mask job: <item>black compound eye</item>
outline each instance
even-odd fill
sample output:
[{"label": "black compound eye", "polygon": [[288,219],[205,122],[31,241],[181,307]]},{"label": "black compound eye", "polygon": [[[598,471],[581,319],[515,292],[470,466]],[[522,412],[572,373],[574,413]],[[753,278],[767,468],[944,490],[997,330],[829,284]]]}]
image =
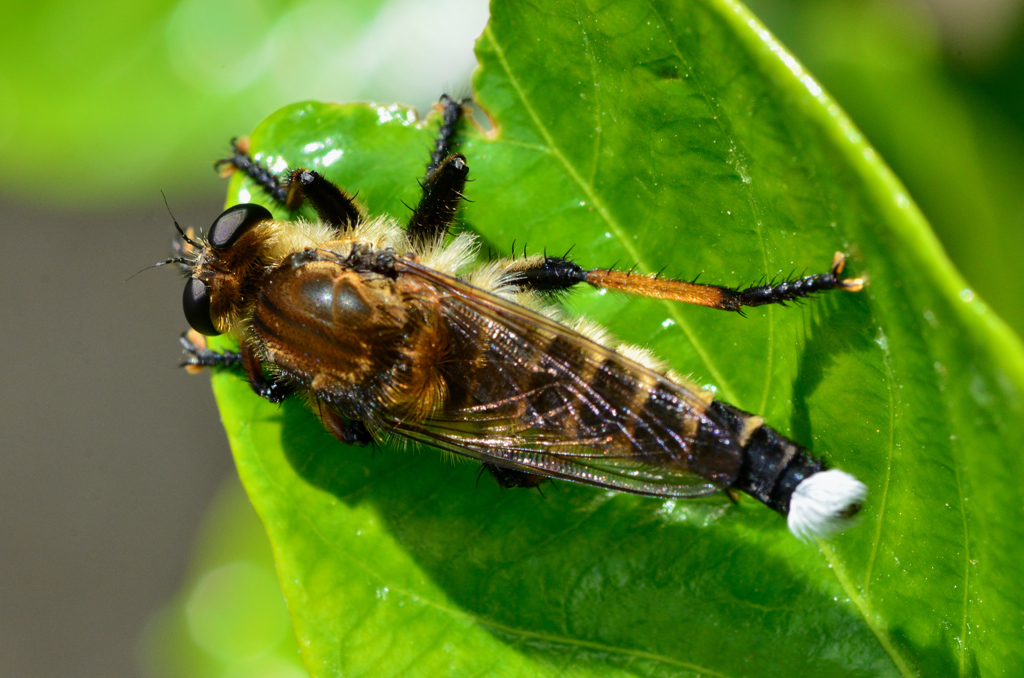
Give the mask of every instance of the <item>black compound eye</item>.
[{"label": "black compound eye", "polygon": [[216,336],[222,333],[217,330],[211,316],[211,301],[209,291],[206,285],[199,279],[191,277],[186,284],[183,296],[183,307],[186,320],[195,331],[207,336]]},{"label": "black compound eye", "polygon": [[224,249],[229,247],[233,244],[245,233],[257,224],[273,218],[270,212],[265,208],[257,204],[247,203],[233,206],[225,211],[216,219],[211,228],[207,238],[209,245],[215,249]]}]

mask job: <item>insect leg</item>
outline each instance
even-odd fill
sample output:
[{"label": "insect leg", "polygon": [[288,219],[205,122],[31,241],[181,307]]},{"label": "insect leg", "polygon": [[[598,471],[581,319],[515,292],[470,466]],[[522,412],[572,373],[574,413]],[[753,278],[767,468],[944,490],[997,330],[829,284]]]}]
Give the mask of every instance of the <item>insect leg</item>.
[{"label": "insect leg", "polygon": [[243,341],[240,348],[241,363],[245,370],[253,390],[261,397],[273,403],[281,403],[293,392],[293,388],[288,384],[272,377],[268,377],[264,372],[260,360],[248,342]]},{"label": "insect leg", "polygon": [[507,468],[493,464],[483,463],[482,470],[486,470],[502,488],[535,487],[546,480],[549,480],[547,476]]},{"label": "insect leg", "polygon": [[468,171],[464,155],[452,154],[458,124],[463,115],[466,100],[457,101],[443,94],[438,104],[441,109],[442,121],[422,187],[422,196],[409,222],[408,232],[413,242],[430,243],[447,233],[462,199]]},{"label": "insect leg", "polygon": [[269,194],[279,205],[290,211],[295,211],[308,199],[322,221],[340,230],[361,221],[362,214],[353,198],[317,173],[301,169],[295,170],[284,176],[275,174],[249,156],[247,140],[232,140],[232,156],[219,160],[214,166],[226,177],[234,170],[242,171]]},{"label": "insect leg", "polygon": [[739,311],[743,308],[771,304],[783,304],[803,298],[815,293],[832,290],[861,291],[865,282],[859,278],[845,279],[840,277],[844,267],[846,258],[844,254],[836,252],[830,272],[785,280],[776,284],[758,285],[740,289],[675,280],[629,272],[600,269],[589,270],[584,273],[585,281],[595,287],[618,290],[647,297],[676,301],[731,311]]},{"label": "insect leg", "polygon": [[451,153],[458,124],[464,113],[464,106],[470,100],[466,99],[456,101],[446,94],[440,97],[438,104],[442,112],[442,123],[435,144],[435,149],[432,153],[430,163],[427,167],[426,177],[428,180],[430,176]]},{"label": "insect leg", "polygon": [[357,445],[364,445],[372,442],[373,438],[362,422],[355,420],[347,420],[338,413],[329,407],[321,405],[319,409],[320,418],[324,426],[331,435],[344,444]]},{"label": "insect leg", "polygon": [[864,282],[861,278],[845,279],[840,277],[845,263],[845,255],[836,252],[830,272],[806,276],[773,284],[753,286],[741,289],[676,280],[624,271],[601,269],[587,270],[565,258],[541,256],[507,261],[507,272],[512,275],[511,283],[525,290],[540,292],[555,292],[567,290],[582,282],[601,288],[613,289],[643,296],[682,302],[738,312],[744,307],[771,304],[784,304],[820,292],[837,289],[855,292],[863,288]]},{"label": "insect leg", "polygon": [[456,154],[448,156],[427,177],[423,185],[423,194],[409,222],[407,229],[410,239],[415,243],[430,243],[447,233],[460,205],[469,170],[464,156]]},{"label": "insect leg", "polygon": [[186,355],[180,364],[190,373],[195,374],[200,372],[207,367],[229,367],[241,364],[242,358],[239,352],[229,351],[217,352],[208,348],[204,336],[193,330],[185,331],[180,337],[179,341]]},{"label": "insect leg", "polygon": [[361,222],[363,215],[354,199],[338,187],[314,171],[300,169],[292,172],[289,180],[286,206],[290,209],[297,209],[305,199],[312,205],[321,221],[341,231],[345,230]]},{"label": "insect leg", "polygon": [[222,178],[229,178],[232,172],[236,170],[243,172],[255,183],[265,190],[278,204],[289,209],[296,209],[298,205],[290,206],[288,202],[288,186],[286,182],[248,155],[249,147],[248,139],[232,139],[231,144],[232,152],[229,157],[218,160],[214,165],[215,169],[221,174]]},{"label": "insect leg", "polygon": [[245,370],[253,390],[261,397],[275,403],[282,402],[292,391],[291,387],[282,382],[266,376],[258,359],[248,344],[243,342],[239,352],[229,351],[217,352],[207,348],[204,336],[193,330],[181,334],[180,341],[186,355],[180,365],[191,373],[197,373],[207,367],[229,367],[241,364]]},{"label": "insect leg", "polygon": [[521,289],[543,293],[565,291],[582,282],[586,282],[587,271],[574,262],[561,257],[536,256],[527,258],[506,260],[507,270],[511,277],[509,282]]}]

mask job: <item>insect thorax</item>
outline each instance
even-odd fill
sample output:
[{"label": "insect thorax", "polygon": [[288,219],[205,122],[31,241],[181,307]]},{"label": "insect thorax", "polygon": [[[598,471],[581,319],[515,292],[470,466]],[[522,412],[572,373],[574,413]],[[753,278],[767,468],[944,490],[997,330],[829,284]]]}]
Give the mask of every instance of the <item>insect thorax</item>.
[{"label": "insect thorax", "polygon": [[265,276],[250,318],[248,336],[255,342],[264,360],[273,365],[278,373],[311,390],[313,396],[351,415],[372,416],[369,410],[386,411],[390,416],[426,415],[440,405],[445,392],[436,371],[447,343],[441,326],[426,309],[432,301],[428,290],[410,288],[414,285],[388,269],[395,256],[391,249],[378,249],[363,243],[354,243],[345,254],[328,250],[308,250],[290,255]]}]

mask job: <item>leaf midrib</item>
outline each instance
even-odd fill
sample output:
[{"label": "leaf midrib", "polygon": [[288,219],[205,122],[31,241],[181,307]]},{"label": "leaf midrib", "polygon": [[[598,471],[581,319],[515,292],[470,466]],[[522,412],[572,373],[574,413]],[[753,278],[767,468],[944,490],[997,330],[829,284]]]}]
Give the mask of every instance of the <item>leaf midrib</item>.
[{"label": "leaf midrib", "polygon": [[[507,60],[504,49],[497,41],[488,23],[484,33],[516,94],[545,142],[549,153],[562,164],[570,178],[581,188],[621,245],[636,262],[648,269],[637,250],[625,236],[623,229],[591,185],[585,181],[575,167],[562,152],[530,102]],[[830,563],[840,584],[848,594],[883,649],[890,657],[902,676],[912,676],[913,673],[880,624],[875,623],[875,616],[868,601],[860,596],[846,577],[837,555],[823,544],[819,543],[822,552]],[[735,395],[695,336],[689,325],[679,314],[671,303],[664,304],[673,318],[677,322],[727,399],[736,402]],[[767,258],[760,220],[756,220],[763,256]],[[672,46],[682,63],[686,63],[673,42]],[[648,6],[665,23],[648,0]],[[707,99],[706,93],[701,90],[702,95]]]},{"label": "leaf midrib", "polygon": [[[766,350],[764,387],[760,405],[755,412],[762,413],[766,411],[773,380],[773,367],[775,332],[775,305],[767,305],[766,311],[768,330]],[[759,243],[765,276],[770,275],[767,248],[765,241],[760,207],[753,190],[748,183],[743,183],[742,187],[754,218],[754,224]],[[679,49],[676,40],[672,39],[668,41],[676,56],[686,69],[709,110],[714,110],[714,99],[702,85],[702,79],[698,77],[689,62]],[[721,133],[739,153],[743,158],[747,157],[745,146],[726,124],[722,115],[713,115],[712,118]],[[646,0],[647,7],[658,19],[667,32],[669,23],[655,6],[651,0]],[[736,402],[736,397],[726,394],[729,401]],[[734,162],[739,163],[740,158]]]}]

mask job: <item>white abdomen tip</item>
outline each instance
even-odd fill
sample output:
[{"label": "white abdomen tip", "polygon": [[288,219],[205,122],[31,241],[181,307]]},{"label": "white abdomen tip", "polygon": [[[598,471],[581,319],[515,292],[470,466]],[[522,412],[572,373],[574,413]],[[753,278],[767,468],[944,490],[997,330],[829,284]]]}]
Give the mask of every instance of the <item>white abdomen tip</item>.
[{"label": "white abdomen tip", "polygon": [[851,524],[851,519],[859,510],[867,494],[867,486],[851,475],[839,470],[828,470],[812,474],[797,485],[791,497],[788,518],[788,526],[792,533],[804,542],[812,537],[826,537],[843,530]]}]

